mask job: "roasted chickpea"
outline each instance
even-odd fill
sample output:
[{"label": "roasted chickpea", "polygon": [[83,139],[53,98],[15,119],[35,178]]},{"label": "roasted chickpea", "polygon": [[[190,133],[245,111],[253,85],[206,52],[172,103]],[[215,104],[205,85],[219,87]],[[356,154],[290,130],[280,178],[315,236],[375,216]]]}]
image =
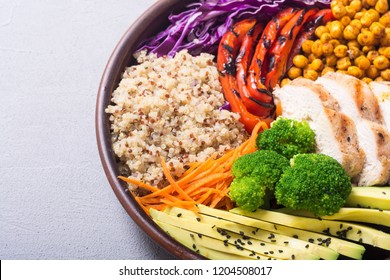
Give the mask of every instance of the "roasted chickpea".
[{"label": "roasted chickpea", "polygon": [[332,38],[330,34],[328,33],[324,33],[320,36],[320,40],[322,43],[326,43],[330,41],[331,39],[332,41]]},{"label": "roasted chickpea", "polygon": [[346,6],[346,9],[347,13],[345,17],[349,17],[348,18],[350,22],[351,20],[354,16],[356,13],[356,12],[352,7],[348,6]]},{"label": "roasted chickpea", "polygon": [[379,18],[379,24],[380,22],[383,26],[387,27],[390,27],[390,11],[388,12],[387,12],[381,16],[380,20]]},{"label": "roasted chickpea", "polygon": [[364,53],[368,53],[368,52],[376,50],[375,46],[363,46],[362,48],[362,52]]},{"label": "roasted chickpea", "polygon": [[295,79],[299,77],[300,76],[302,76],[302,69],[294,66],[292,67],[288,70],[288,74],[287,72],[289,78],[291,79]]},{"label": "roasted chickpea", "polygon": [[348,24],[351,22],[351,18],[347,15],[345,16],[343,16],[340,20],[341,24],[344,26],[350,25]]},{"label": "roasted chickpea", "polygon": [[380,72],[379,71],[374,65],[370,65],[366,70],[365,72],[366,76],[372,79],[374,79],[379,76]]},{"label": "roasted chickpea", "polygon": [[333,46],[330,42],[327,42],[323,44],[322,47],[323,55],[328,56],[332,54],[333,54],[334,47]]},{"label": "roasted chickpea", "polygon": [[351,59],[350,61],[349,57],[342,57],[344,58],[340,58],[337,62],[337,69],[342,70],[347,70],[351,65]]},{"label": "roasted chickpea", "polygon": [[365,13],[364,14],[361,19],[360,18],[362,24],[364,27],[368,27],[374,22],[378,21],[380,17],[379,13],[375,10],[374,9],[370,9]]},{"label": "roasted chickpea", "polygon": [[389,9],[389,4],[387,0],[378,0],[375,6],[375,10],[382,14],[387,12]]},{"label": "roasted chickpea", "polygon": [[349,48],[347,52],[350,59],[354,59],[360,56],[361,55],[361,51],[360,49],[355,47],[350,47],[352,48]]},{"label": "roasted chickpea", "polygon": [[373,34],[374,36],[378,38],[379,36],[379,38],[383,36],[385,31],[385,27],[381,24],[379,22],[375,22],[370,25],[369,29]]},{"label": "roasted chickpea", "polygon": [[321,57],[323,53],[322,48],[322,42],[320,40],[316,40],[313,44],[311,48],[311,52],[317,57]]},{"label": "roasted chickpea", "polygon": [[296,67],[304,69],[308,64],[309,63],[308,58],[303,55],[295,55],[293,59],[293,63]]},{"label": "roasted chickpea", "polygon": [[314,81],[315,80],[317,79],[319,75],[318,74],[315,70],[311,69],[306,69],[305,68],[303,77]]},{"label": "roasted chickpea", "polygon": [[341,44],[339,40],[335,39],[333,39],[328,42],[331,43],[333,47],[334,48],[339,45]]},{"label": "roasted chickpea", "polygon": [[390,81],[390,69],[386,69],[380,72],[382,73],[380,74],[383,79],[387,81]]},{"label": "roasted chickpea", "polygon": [[386,57],[390,59],[390,47],[383,47],[381,48],[380,48],[378,52],[380,53],[378,54],[384,55]]},{"label": "roasted chickpea", "polygon": [[348,24],[355,27],[359,29],[359,30],[362,29],[363,26],[362,25],[360,21],[361,20],[354,19]]},{"label": "roasted chickpea", "polygon": [[362,55],[362,56],[357,57],[354,62],[356,66],[358,66],[360,69],[365,70],[369,68],[371,64],[370,60],[366,57]]},{"label": "roasted chickpea", "polygon": [[317,56],[312,53],[308,56],[309,63],[310,63],[316,59],[317,59]]},{"label": "roasted chickpea", "polygon": [[341,58],[346,56],[347,55],[348,47],[344,45],[338,45],[338,46],[334,48],[334,53],[337,57]]},{"label": "roasted chickpea", "polygon": [[383,78],[384,77],[379,76],[376,78],[375,79],[376,82],[382,82],[386,80]]},{"label": "roasted chickpea", "polygon": [[338,58],[337,57],[335,54],[331,54],[333,55],[328,56],[325,58],[325,62],[327,66],[336,66]]},{"label": "roasted chickpea", "polygon": [[292,81],[288,78],[283,78],[285,79],[282,79],[281,83],[280,81],[280,86],[282,87],[286,85]]},{"label": "roasted chickpea", "polygon": [[352,0],[349,5],[349,7],[353,9],[355,12],[359,12],[362,8],[362,2],[359,0]]},{"label": "roasted chickpea", "polygon": [[355,40],[358,36],[360,32],[360,31],[357,27],[349,25],[345,27],[343,31],[343,35],[344,39],[349,40]]},{"label": "roasted chickpea", "polygon": [[341,39],[343,36],[343,31],[344,27],[341,22],[336,20],[336,21],[331,22],[328,29],[329,29],[329,33],[332,38],[337,39]]},{"label": "roasted chickpea", "polygon": [[359,67],[355,66],[349,66],[347,70],[348,74],[357,78],[361,78],[363,76],[363,72]]},{"label": "roasted chickpea", "polygon": [[362,31],[357,37],[357,42],[363,46],[371,46],[375,44],[375,40],[374,35],[371,31]]},{"label": "roasted chickpea", "polygon": [[332,72],[336,71],[332,68],[327,66],[326,68],[325,66],[321,73],[321,77],[322,76],[329,72]]},{"label": "roasted chickpea", "polygon": [[336,71],[337,73],[348,74],[347,70],[338,70]]},{"label": "roasted chickpea", "polygon": [[371,62],[373,62],[375,58],[377,58],[379,55],[378,51],[374,50],[372,50],[368,52],[366,56],[370,61]]},{"label": "roasted chickpea", "polygon": [[382,55],[378,55],[373,61],[373,64],[377,69],[382,70],[386,69],[388,68],[390,63],[388,58]]},{"label": "roasted chickpea", "polygon": [[372,79],[367,77],[363,77],[362,80],[364,82],[368,84],[372,82],[373,80]]},{"label": "roasted chickpea", "polygon": [[310,54],[311,53],[311,49],[314,42],[311,40],[306,40],[302,43],[302,47],[301,47],[303,52],[307,54]]},{"label": "roasted chickpea", "polygon": [[322,60],[318,58],[314,60],[308,65],[308,69],[311,69],[316,71],[320,71],[322,70],[324,66]]},{"label": "roasted chickpea", "polygon": [[390,28],[386,27],[385,29],[385,33],[380,39],[380,45],[384,47],[389,47],[390,45]]},{"label": "roasted chickpea", "polygon": [[348,48],[355,47],[360,49],[361,47],[361,45],[356,41],[358,40],[351,40],[350,42],[349,40],[347,44]]},{"label": "roasted chickpea", "polygon": [[327,27],[322,25],[318,26],[315,30],[315,34],[318,38],[322,37],[320,36],[325,33],[329,33],[329,31]]},{"label": "roasted chickpea", "polygon": [[340,19],[344,16],[347,15],[347,11],[344,5],[340,3],[341,4],[336,5],[332,7],[331,6],[332,12],[333,14],[336,19]]},{"label": "roasted chickpea", "polygon": [[376,4],[378,0],[363,0],[363,3],[372,7],[376,5],[374,4]]},{"label": "roasted chickpea", "polygon": [[360,20],[363,16],[365,12],[365,9],[362,9],[362,10],[356,13],[354,17],[354,19]]}]

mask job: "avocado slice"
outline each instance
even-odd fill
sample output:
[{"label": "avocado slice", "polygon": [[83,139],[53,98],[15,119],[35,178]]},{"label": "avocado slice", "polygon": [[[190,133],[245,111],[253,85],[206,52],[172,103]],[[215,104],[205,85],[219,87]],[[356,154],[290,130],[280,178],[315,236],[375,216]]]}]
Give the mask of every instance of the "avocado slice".
[{"label": "avocado slice", "polygon": [[[319,218],[326,220],[330,220],[349,221],[367,223],[375,224],[390,227],[390,211],[386,210],[371,209],[365,208],[350,208],[344,207],[339,210],[339,212],[329,216],[322,216]],[[294,210],[286,208],[281,209],[277,212],[288,214],[313,218],[317,218],[315,215],[309,212],[301,210]]]},{"label": "avocado slice", "polygon": [[264,242],[286,247],[296,248],[317,256],[322,259],[329,260],[334,260],[339,257],[339,253],[329,248],[292,237],[275,233],[258,228],[248,226],[234,222],[221,219],[215,217],[197,213],[177,207],[167,208],[164,212],[168,213],[172,216],[180,216],[181,220],[186,219],[184,220],[200,222],[214,225],[218,228],[224,230],[234,232],[241,235],[244,238],[249,237]]},{"label": "avocado slice", "polygon": [[[239,250],[247,250],[251,256],[258,256],[262,259],[272,258],[279,259],[315,260],[320,258],[302,250],[275,245],[270,243],[261,242],[252,239],[248,237],[246,238],[241,235],[231,232],[227,232],[216,227],[215,225],[196,221],[183,220],[179,215],[173,216],[163,212],[155,210],[151,210],[150,213],[153,219],[156,221],[168,224],[186,230],[193,232],[193,234],[199,237],[203,240],[203,237],[209,237],[220,242],[214,242],[226,247],[234,247]],[[213,249],[210,244],[207,245]]]},{"label": "avocado slice", "polygon": [[355,241],[361,243],[367,244],[387,250],[390,250],[390,235],[382,231],[362,225],[340,221],[322,220],[315,218],[302,217],[260,209],[259,209],[254,212],[245,211],[239,208],[235,208],[230,211],[233,213],[246,216],[265,221],[271,221],[275,223],[306,230],[313,231],[319,233],[324,233],[341,238]]},{"label": "avocado slice", "polygon": [[335,251],[340,254],[355,259],[362,259],[365,250],[364,246],[345,240],[333,237],[323,234],[290,227],[270,222],[263,221],[231,212],[215,209],[202,205],[198,205],[199,212],[203,214],[208,215],[249,226],[259,228],[295,238],[324,246],[334,250]]},{"label": "avocado slice", "polygon": [[362,186],[360,187],[354,186],[346,202],[345,206],[352,207],[356,207],[371,208],[385,210],[390,210],[390,186],[383,187],[377,186],[379,187],[371,186]]},{"label": "avocado slice", "polygon": [[[226,247],[220,242],[215,242],[219,240],[217,240],[210,238],[206,236],[200,237],[193,232],[179,228],[169,224],[156,220],[156,224],[172,237],[188,248],[207,258],[212,259],[230,259],[234,259],[257,260],[256,256],[249,256],[250,252],[246,250],[239,250],[233,246]],[[217,254],[213,254],[213,252],[218,252]]]}]

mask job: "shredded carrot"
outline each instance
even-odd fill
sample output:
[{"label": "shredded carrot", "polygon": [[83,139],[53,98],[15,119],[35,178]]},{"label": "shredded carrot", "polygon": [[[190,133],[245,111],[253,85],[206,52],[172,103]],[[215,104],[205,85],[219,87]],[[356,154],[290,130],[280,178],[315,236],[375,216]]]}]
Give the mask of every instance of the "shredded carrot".
[{"label": "shredded carrot", "polygon": [[214,155],[210,157],[204,162],[196,162],[188,164],[189,168],[177,181],[173,178],[163,158],[161,158],[161,164],[164,175],[168,181],[169,185],[161,189],[144,183],[134,178],[128,178],[121,176],[119,178],[132,185],[148,190],[150,193],[143,196],[137,196],[133,190],[132,192],[136,200],[149,215],[149,209],[163,210],[167,207],[179,207],[191,210],[196,211],[196,204],[204,204],[214,208],[230,210],[233,206],[233,204],[229,197],[229,187],[233,179],[231,172],[231,168],[234,161],[241,156],[256,151],[256,139],[259,131],[268,128],[267,124],[263,122],[259,122],[253,130],[249,139],[236,148],[227,152],[222,156],[218,158]]}]

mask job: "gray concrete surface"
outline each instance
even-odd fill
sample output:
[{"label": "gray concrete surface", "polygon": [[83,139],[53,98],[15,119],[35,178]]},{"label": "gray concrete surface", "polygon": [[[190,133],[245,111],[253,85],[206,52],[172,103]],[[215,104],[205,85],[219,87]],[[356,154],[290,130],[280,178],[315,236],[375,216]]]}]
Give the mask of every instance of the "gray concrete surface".
[{"label": "gray concrete surface", "polygon": [[156,0],[49,0],[0,0],[0,118],[1,122],[0,143],[0,259],[168,259],[173,258],[154,244],[147,235],[142,232],[121,207],[110,187],[102,169],[95,140],[94,115],[96,96],[100,79],[109,56],[122,35],[136,18]]}]

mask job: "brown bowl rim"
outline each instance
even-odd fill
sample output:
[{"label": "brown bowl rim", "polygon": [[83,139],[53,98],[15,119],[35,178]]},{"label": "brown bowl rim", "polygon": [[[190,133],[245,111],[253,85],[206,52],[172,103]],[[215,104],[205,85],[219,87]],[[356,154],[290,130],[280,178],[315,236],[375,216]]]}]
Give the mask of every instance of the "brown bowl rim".
[{"label": "brown bowl rim", "polygon": [[107,178],[117,198],[129,215],[142,230],[157,244],[171,254],[181,259],[204,259],[204,257],[189,249],[172,238],[159,227],[142,209],[127,189],[126,185],[118,179],[119,174],[114,154],[111,147],[109,120],[109,116],[105,113],[105,109],[110,102],[110,98],[114,89],[118,84],[121,76],[125,68],[131,64],[132,58],[132,54],[135,49],[137,43],[144,38],[152,34],[153,30],[147,29],[154,25],[156,33],[161,27],[160,22],[167,21],[167,15],[175,9],[179,9],[188,1],[174,0],[159,0],[144,12],[130,27],[124,34],[114,49],[107,63],[100,82],[97,96],[95,114],[95,129],[98,149],[100,158]]}]

